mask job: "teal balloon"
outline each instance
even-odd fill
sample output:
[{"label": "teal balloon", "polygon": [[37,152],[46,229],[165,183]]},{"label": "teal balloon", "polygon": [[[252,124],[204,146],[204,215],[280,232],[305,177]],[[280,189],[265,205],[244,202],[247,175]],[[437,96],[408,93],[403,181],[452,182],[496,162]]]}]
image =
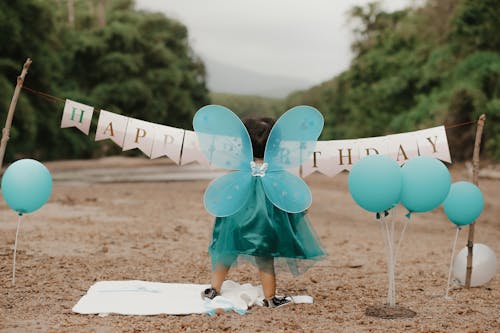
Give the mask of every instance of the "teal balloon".
[{"label": "teal balloon", "polygon": [[446,166],[438,159],[426,156],[420,156],[411,159],[405,163],[401,169],[402,171],[403,183],[401,197],[401,204],[411,212],[428,212],[438,207],[445,199],[449,192],[451,184],[451,176]]},{"label": "teal balloon", "polygon": [[48,169],[41,163],[32,159],[22,159],[11,164],[6,170],[2,178],[1,185],[1,189],[3,197],[9,207],[20,214],[29,213],[35,211],[40,208],[46,203],[50,196],[52,191],[52,178]]},{"label": "teal balloon", "polygon": [[480,215],[484,206],[484,199],[481,190],[475,185],[469,182],[462,181],[460,182],[456,182],[452,184],[448,195],[443,203],[444,210],[449,220],[458,226],[462,226],[470,224],[476,220]]},{"label": "teal balloon", "polygon": [[400,166],[392,159],[384,155],[370,155],[363,158],[353,165],[348,177],[349,190],[352,197],[357,204],[366,210],[372,212],[382,212],[390,209],[397,205],[400,199],[402,184],[402,176]]}]

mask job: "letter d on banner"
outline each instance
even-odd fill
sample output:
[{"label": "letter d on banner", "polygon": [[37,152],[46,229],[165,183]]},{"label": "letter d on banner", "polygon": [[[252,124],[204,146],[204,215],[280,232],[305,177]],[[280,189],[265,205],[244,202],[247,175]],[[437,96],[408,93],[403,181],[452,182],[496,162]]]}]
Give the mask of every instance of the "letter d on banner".
[{"label": "letter d on banner", "polygon": [[81,131],[87,135],[88,135],[93,114],[94,108],[90,106],[66,99],[65,105],[61,122],[61,128],[73,127],[77,127]]}]

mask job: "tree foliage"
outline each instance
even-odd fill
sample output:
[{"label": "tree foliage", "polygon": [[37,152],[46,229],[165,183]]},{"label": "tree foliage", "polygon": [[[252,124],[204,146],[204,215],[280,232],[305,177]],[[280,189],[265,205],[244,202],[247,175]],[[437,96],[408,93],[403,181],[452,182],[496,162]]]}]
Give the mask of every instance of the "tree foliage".
[{"label": "tree foliage", "polygon": [[280,115],[286,111],[283,105],[283,101],[279,99],[269,98],[258,96],[241,95],[218,93],[211,93],[211,99],[214,104],[222,105],[230,109],[237,114],[240,118],[259,117],[268,117],[277,119]]},{"label": "tree foliage", "polygon": [[[193,114],[199,107],[210,102],[205,82],[205,71],[203,63],[194,55],[187,42],[188,32],[184,25],[161,14],[134,10],[134,1],[122,0],[107,0],[105,11],[106,19],[103,27],[95,15],[98,8],[96,1],[73,1],[75,18],[73,26],[69,23],[67,1],[24,0],[20,1],[3,1],[0,5],[0,108],[6,112],[23,62],[28,57],[34,59],[24,85],[63,98],[68,98],[113,112],[153,122],[184,128],[190,128]],[[27,156],[43,159],[88,157],[97,156],[107,150],[109,143],[96,143],[91,140],[82,139],[81,134],[73,130],[60,130],[62,103],[53,103],[35,95],[23,92],[18,104],[6,156],[7,160]]]},{"label": "tree foliage", "polygon": [[[495,0],[478,1],[468,0],[430,0],[421,8],[410,8],[390,13],[383,12],[375,2],[365,7],[356,7],[351,10],[351,19],[359,23],[355,31],[357,38],[352,45],[355,56],[349,69],[332,79],[308,90],[290,95],[287,99],[286,105],[309,104],[317,107],[325,113],[326,124],[323,139],[336,139],[374,136],[415,130],[440,124],[451,125],[475,120],[484,112],[487,116],[483,142],[485,154],[494,159],[500,158],[500,36],[500,7]],[[466,159],[472,156],[475,127],[471,125],[446,130],[454,159]]]}]

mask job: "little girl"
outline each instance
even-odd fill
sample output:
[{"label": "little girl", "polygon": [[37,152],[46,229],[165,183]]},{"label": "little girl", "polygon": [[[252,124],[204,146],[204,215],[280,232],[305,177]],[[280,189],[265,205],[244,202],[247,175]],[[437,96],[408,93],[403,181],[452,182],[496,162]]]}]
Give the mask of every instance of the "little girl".
[{"label": "little girl", "polygon": [[[273,205],[266,196],[260,176],[254,176],[252,186],[253,190],[252,194],[243,208],[233,215],[226,217],[216,217],[209,249],[212,263],[212,270],[211,287],[202,292],[202,297],[212,299],[220,294],[222,284],[226,277],[230,267],[237,262],[238,257],[247,259],[258,268],[265,298],[264,305],[273,308],[291,303],[291,298],[276,296],[275,264],[284,261],[286,267],[295,275],[303,272],[312,265],[299,265],[299,262],[314,261],[325,255],[306,217],[305,212],[297,213],[289,213],[282,210]],[[275,122],[272,118],[251,118],[243,122],[250,136],[255,163],[261,164],[264,156],[264,151],[269,134]]]}]

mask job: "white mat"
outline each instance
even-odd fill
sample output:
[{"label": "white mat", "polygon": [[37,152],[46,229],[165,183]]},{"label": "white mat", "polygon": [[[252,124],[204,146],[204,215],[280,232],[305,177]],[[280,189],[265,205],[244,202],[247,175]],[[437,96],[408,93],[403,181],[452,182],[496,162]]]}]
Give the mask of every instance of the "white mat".
[{"label": "white mat", "polygon": [[[214,314],[216,309],[231,310],[241,314],[246,313],[247,309],[254,305],[262,305],[263,295],[261,286],[253,286],[249,284],[242,285],[230,280],[223,283],[221,290],[221,295],[211,300],[202,300],[200,294],[210,285],[149,282],[136,280],[130,281],[104,281],[98,282],[91,286],[86,294],[77,303],[71,311],[82,314],[95,314],[106,315],[110,313],[128,315],[148,315],[167,314],[180,315],[205,313]],[[313,299],[309,296],[293,296],[293,303],[312,303]]]}]

